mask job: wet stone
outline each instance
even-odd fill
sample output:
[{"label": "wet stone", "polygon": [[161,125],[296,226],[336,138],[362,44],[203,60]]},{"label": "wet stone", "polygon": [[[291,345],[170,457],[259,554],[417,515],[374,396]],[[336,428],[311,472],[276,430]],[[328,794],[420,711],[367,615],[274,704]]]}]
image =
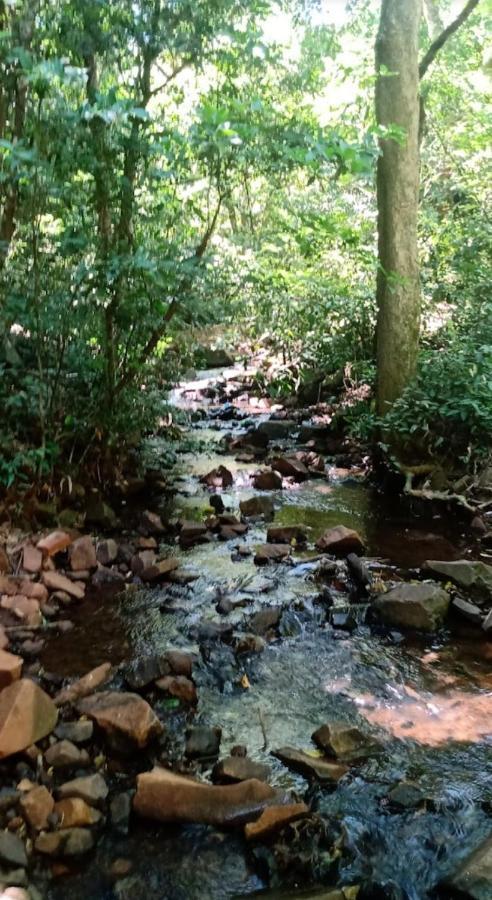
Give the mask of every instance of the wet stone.
[{"label": "wet stone", "polygon": [[479,627],[482,625],[483,614],[479,607],[469,601],[459,597],[455,597],[451,602],[450,609],[451,614],[456,617]]},{"label": "wet stone", "polygon": [[364,734],[358,727],[342,722],[330,722],[323,725],[314,732],[312,736],[313,742],[328,755],[346,761],[351,761],[364,758],[376,752],[378,748],[371,736]]},{"label": "wet stone", "polygon": [[270,544],[304,544],[307,538],[305,529],[300,526],[271,526],[267,532],[267,542]]},{"label": "wet stone", "polygon": [[93,539],[88,534],[75,540],[69,548],[69,556],[71,568],[74,572],[94,569],[97,564],[96,551]]},{"label": "wet stone", "polygon": [[222,731],[220,727],[195,726],[188,729],[186,733],[186,742],[185,753],[189,758],[208,759],[216,758],[219,754]]},{"label": "wet stone", "polygon": [[267,840],[273,836],[285,826],[309,814],[309,809],[305,803],[295,803],[279,806],[275,805],[267,807],[256,821],[246,824],[245,829],[245,836],[248,841],[252,841],[256,840],[260,841]]},{"label": "wet stone", "polygon": [[361,538],[355,530],[349,529],[342,525],[339,525],[332,528],[328,529],[316,543],[316,547],[323,552],[326,552],[336,556],[346,556],[351,553],[359,554],[363,552],[364,546]]},{"label": "wet stone", "polygon": [[325,757],[313,755],[290,747],[284,747],[272,752],[272,755],[278,759],[287,767],[303,775],[308,778],[313,778],[323,782],[327,782],[331,783],[336,782],[345,775],[348,770],[346,765],[326,759]]},{"label": "wet stone", "polygon": [[198,701],[197,691],[195,686],[191,680],[184,676],[178,676],[168,675],[159,679],[155,682],[155,686],[169,695],[177,699],[183,703],[191,705],[196,705]]},{"label": "wet stone", "polygon": [[269,608],[265,608],[259,611],[252,616],[248,624],[251,631],[254,635],[263,636],[267,634],[272,629],[276,628],[280,621],[282,613],[281,607],[273,607]]},{"label": "wet stone", "polygon": [[264,764],[258,763],[246,756],[238,755],[232,755],[217,763],[214,767],[212,774],[212,779],[214,783],[221,784],[234,783],[244,781],[252,778],[262,781],[268,781],[271,774],[269,767]]},{"label": "wet stone", "polygon": [[77,778],[65,783],[58,788],[57,792],[57,796],[61,799],[72,797],[78,797],[84,800],[89,804],[98,807],[104,802],[108,795],[108,788],[104,779],[100,774],[95,774],[89,776]]},{"label": "wet stone", "polygon": [[92,834],[88,829],[78,828],[74,828],[62,829],[56,832],[44,832],[39,835],[35,842],[35,848],[38,852],[48,856],[73,857],[79,857],[90,851],[94,845],[94,838]]},{"label": "wet stone", "polygon": [[334,629],[339,629],[343,631],[351,632],[356,629],[357,625],[356,619],[351,611],[340,611],[335,608],[330,611],[330,621]]},{"label": "wet stone", "polygon": [[129,830],[129,823],[131,811],[132,798],[130,792],[122,792],[115,795],[112,799],[110,805],[110,815],[112,827],[121,835],[127,835]]},{"label": "wet stone", "polygon": [[241,514],[248,518],[251,517],[263,516],[266,520],[273,519],[274,515],[274,503],[272,497],[258,495],[248,499],[240,501],[240,508]]},{"label": "wet stone", "polygon": [[108,540],[98,541],[96,548],[96,553],[97,561],[102,565],[106,567],[112,564],[117,559],[118,553],[118,546],[115,540],[111,539],[106,539]]},{"label": "wet stone", "polygon": [[81,798],[72,797],[61,800],[56,803],[54,809],[55,814],[58,816],[60,827],[64,828],[85,827],[90,827],[99,823],[102,818],[102,814],[96,809]]},{"label": "wet stone", "polygon": [[263,566],[273,562],[278,563],[288,558],[291,552],[291,547],[287,544],[274,544],[268,543],[259,547],[254,556],[254,561],[257,566]]},{"label": "wet stone", "polygon": [[463,900],[489,900],[492,895],[492,838],[488,838],[465,859],[454,873],[443,882],[441,886],[446,892],[444,896],[448,897],[448,892],[453,891],[452,896],[457,896]]},{"label": "wet stone", "polygon": [[61,740],[67,740],[77,744],[84,743],[90,740],[93,736],[94,726],[92,721],[88,720],[80,720],[75,722],[60,722],[55,729],[55,735]]},{"label": "wet stone", "polygon": [[47,765],[56,769],[69,768],[87,764],[89,760],[86,751],[81,750],[74,744],[68,740],[62,740],[52,745],[45,753],[45,760]]},{"label": "wet stone", "polygon": [[256,489],[269,491],[274,490],[278,490],[282,488],[282,476],[277,472],[275,472],[271,469],[267,469],[257,473],[253,477],[253,484]]},{"label": "wet stone", "polygon": [[80,701],[78,705],[78,711],[94,720],[114,750],[122,752],[126,752],[145,747],[152,739],[163,733],[163,726],[147,702],[137,694],[111,691],[104,691]]},{"label": "wet stone", "polygon": [[447,615],[450,599],[449,594],[439,586],[432,584],[400,584],[384,594],[377,597],[373,605],[384,623],[399,627],[413,628],[426,631],[433,631],[443,623]]},{"label": "wet stone", "polygon": [[408,809],[420,806],[425,801],[425,796],[419,785],[411,781],[402,781],[395,786],[388,794],[388,799],[392,805],[400,809]]},{"label": "wet stone", "polygon": [[23,816],[31,827],[37,830],[41,830],[47,827],[49,817],[53,811],[54,807],[54,800],[50,793],[45,786],[36,786],[21,797],[20,802],[20,806]]},{"label": "wet stone", "polygon": [[27,857],[24,844],[20,837],[8,831],[0,831],[0,862],[10,866],[24,868],[27,864]]},{"label": "wet stone", "polygon": [[135,660],[126,666],[124,673],[125,680],[130,687],[134,690],[138,690],[146,687],[169,671],[169,663],[166,654],[156,654],[151,656],[146,657]]},{"label": "wet stone", "polygon": [[5,758],[30,746],[50,733],[56,725],[58,712],[51,698],[34,682],[29,679],[21,679],[3,690],[0,694],[0,758]]}]

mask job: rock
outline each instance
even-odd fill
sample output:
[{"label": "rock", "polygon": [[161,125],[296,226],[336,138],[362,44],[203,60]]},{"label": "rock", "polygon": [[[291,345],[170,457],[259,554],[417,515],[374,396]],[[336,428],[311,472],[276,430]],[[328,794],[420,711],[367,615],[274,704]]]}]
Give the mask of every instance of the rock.
[{"label": "rock", "polygon": [[102,818],[102,814],[96,809],[80,798],[73,797],[60,800],[55,804],[54,811],[59,818],[59,824],[61,828],[88,827],[98,824]]},{"label": "rock", "polygon": [[479,607],[469,601],[459,597],[454,597],[451,602],[450,611],[454,616],[462,620],[465,620],[479,627],[482,625],[482,612]]},{"label": "rock", "polygon": [[371,737],[365,734],[358,728],[343,722],[330,722],[324,724],[312,734],[312,739],[315,744],[328,755],[346,761],[351,761],[364,758],[374,753],[378,749]]},{"label": "rock", "polygon": [[211,538],[208,531],[207,526],[200,523],[189,521],[183,521],[179,536],[179,541],[180,545],[183,549],[187,549],[196,544],[203,543],[207,543]]},{"label": "rock", "polygon": [[309,477],[309,470],[301,461],[293,457],[276,457],[271,464],[273,469],[285,477],[291,477],[297,482],[301,482],[307,480]]},{"label": "rock", "polygon": [[419,785],[411,781],[403,781],[394,786],[388,794],[388,799],[392,805],[400,809],[408,809],[417,807],[424,802],[425,796]]},{"label": "rock", "polygon": [[281,607],[267,607],[254,614],[249,621],[249,628],[253,634],[261,636],[267,634],[271,629],[276,627],[280,620],[282,612]]},{"label": "rock", "polygon": [[113,509],[96,494],[93,494],[89,496],[86,506],[86,524],[99,526],[103,529],[114,529],[117,525],[117,518]]},{"label": "rock", "polygon": [[[22,879],[23,884],[27,882],[27,878],[23,869],[20,869],[9,872],[8,878],[10,885],[3,890],[0,896],[1,900],[33,900],[33,894],[32,890],[28,893],[19,883],[17,879]],[[12,884],[14,878],[16,880],[16,884]],[[36,899],[39,900],[40,896],[38,893]]]},{"label": "rock", "polygon": [[32,745],[50,733],[56,725],[58,713],[55,705],[51,699],[34,681],[25,678],[15,682],[0,693],[0,759],[7,757]]},{"label": "rock", "polygon": [[402,583],[376,598],[373,604],[383,622],[392,626],[413,628],[426,631],[433,631],[443,623],[447,615],[450,599],[449,594],[436,584],[406,584]]},{"label": "rock", "polygon": [[69,548],[69,558],[72,571],[85,570],[90,570],[97,567],[96,549],[92,537],[86,535],[75,540]]},{"label": "rock", "polygon": [[256,489],[269,491],[274,490],[282,489],[282,478],[279,473],[275,472],[271,469],[267,469],[257,472],[253,477],[253,484]]},{"label": "rock", "polygon": [[85,592],[85,583],[73,581],[59,572],[53,571],[45,571],[42,575],[43,584],[51,591],[62,591],[74,598],[80,600],[84,598]]},{"label": "rock", "polygon": [[286,766],[294,771],[298,772],[308,778],[314,778],[322,782],[337,782],[348,772],[348,767],[340,763],[336,763],[322,756],[308,753],[289,747],[284,747],[277,750],[273,751],[272,755],[278,759]]},{"label": "rock", "polygon": [[320,550],[340,557],[346,556],[351,553],[359,554],[363,552],[364,546],[361,538],[355,530],[347,528],[343,525],[339,525],[332,528],[328,529],[316,543],[316,547]]},{"label": "rock", "polygon": [[159,736],[164,730],[161,723],[148,703],[136,694],[105,691],[82,700],[78,704],[78,711],[94,720],[109,741],[112,747],[121,750],[143,748],[155,737]]},{"label": "rock", "polygon": [[232,755],[217,763],[214,767],[212,773],[212,779],[214,783],[223,784],[235,783],[251,779],[255,779],[261,781],[268,781],[271,774],[269,767],[263,764],[255,762],[245,755]]},{"label": "rock", "polygon": [[196,351],[200,359],[200,363],[204,365],[206,369],[229,367],[234,365],[234,359],[228,351],[223,348],[200,345]]},{"label": "rock", "polygon": [[178,650],[166,651],[165,657],[174,675],[180,675],[191,678],[193,665],[193,658],[191,654]]},{"label": "rock", "polygon": [[114,539],[106,539],[98,542],[96,548],[96,557],[98,562],[105,567],[109,566],[117,559],[118,553],[118,545]]},{"label": "rock", "polygon": [[39,573],[41,571],[43,562],[43,555],[41,550],[29,543],[24,545],[22,567],[26,571],[35,574]]},{"label": "rock", "polygon": [[122,792],[115,795],[112,799],[110,805],[110,811],[111,823],[113,827],[120,835],[128,835],[132,801],[131,794],[127,792]]},{"label": "rock", "polygon": [[199,478],[200,483],[204,484],[209,487],[214,488],[222,487],[225,488],[233,485],[234,481],[232,473],[225,466],[221,465]]},{"label": "rock", "polygon": [[15,616],[23,622],[27,626],[37,628],[42,622],[42,618],[39,603],[37,599],[28,597],[18,594],[12,595],[2,595],[0,602],[1,608],[9,610]]},{"label": "rock", "polygon": [[285,805],[276,805],[265,808],[258,819],[245,825],[245,836],[248,841],[256,840],[261,841],[267,840],[274,835],[284,827],[290,823],[304,817],[309,814],[309,809],[306,804],[301,802]]},{"label": "rock", "polygon": [[57,793],[58,799],[73,798],[80,798],[90,805],[98,807],[105,801],[108,795],[108,788],[105,781],[99,773],[94,775],[77,778],[65,783],[58,788]]},{"label": "rock", "polygon": [[54,800],[52,796],[45,786],[40,785],[33,788],[22,796],[19,803],[23,817],[34,830],[41,830],[47,827],[49,817],[53,811],[54,807]]},{"label": "rock", "polygon": [[32,581],[23,580],[20,585],[20,593],[26,597],[31,599],[35,599],[41,602],[48,600],[48,590],[43,584],[31,582]]},{"label": "rock", "polygon": [[44,832],[39,835],[35,842],[35,848],[37,852],[47,856],[74,857],[82,856],[93,848],[94,844],[94,838],[92,834],[89,830],[82,828],[68,828],[53,832]]},{"label": "rock", "polygon": [[424,568],[434,574],[450,580],[461,587],[471,590],[475,590],[492,598],[492,566],[479,561],[464,560],[446,561],[429,560],[424,563]]},{"label": "rock", "polygon": [[241,500],[239,505],[242,516],[249,517],[263,516],[265,519],[270,520],[274,518],[274,503],[272,498],[268,496],[257,495],[245,500]]},{"label": "rock", "polygon": [[1,650],[5,650],[7,648],[9,644],[9,640],[4,628],[1,624],[0,627],[0,648]]},{"label": "rock", "polygon": [[492,608],[485,618],[483,622],[482,627],[486,634],[488,634],[492,632]]},{"label": "rock", "polygon": [[164,675],[169,674],[169,664],[165,654],[156,654],[149,656],[134,660],[125,667],[124,672],[125,682],[134,690],[139,690],[146,687],[159,678]]},{"label": "rock", "polygon": [[152,550],[142,550],[132,556],[130,563],[131,572],[136,575],[140,575],[145,569],[149,569],[156,563],[156,553]]},{"label": "rock", "polygon": [[121,585],[125,580],[124,575],[114,567],[108,568],[98,564],[98,568],[94,573],[91,580],[94,587],[98,589],[110,585]]},{"label": "rock", "polygon": [[[180,563],[179,559],[173,557],[164,559],[145,567],[141,573],[141,577],[143,581],[152,583],[164,580],[176,569],[179,567]],[[143,551],[148,553],[153,551]]]},{"label": "rock", "polygon": [[49,534],[37,542],[37,549],[42,553],[44,557],[51,557],[68,548],[72,542],[72,539],[69,534],[63,531],[54,531]]},{"label": "rock", "polygon": [[23,842],[19,836],[8,831],[0,831],[0,862],[4,863],[9,866],[22,868],[26,867],[28,862],[25,847]]},{"label": "rock", "polygon": [[260,813],[277,794],[272,787],[254,779],[236,784],[224,786],[213,786],[187,778],[161,768],[155,768],[150,772],[137,775],[137,791],[132,805],[136,813],[144,817],[166,822],[170,821],[207,824],[217,827],[236,826],[257,818]]},{"label": "rock", "polygon": [[351,579],[358,588],[365,590],[370,583],[370,575],[369,571],[357,554],[353,553],[349,553],[346,558],[347,568]]},{"label": "rock", "polygon": [[256,430],[257,434],[266,437],[268,441],[273,440],[280,440],[289,438],[297,429],[297,425],[293,420],[279,419],[280,420],[269,419],[269,420],[259,423]]},{"label": "rock", "polygon": [[167,675],[155,681],[155,686],[166,693],[186,704],[193,705],[197,705],[198,699],[196,688],[193,682],[185,676],[179,676]]},{"label": "rock", "polygon": [[149,510],[145,510],[142,514],[140,519],[141,527],[147,534],[152,535],[160,534],[164,533],[165,529],[161,519],[159,515]]},{"label": "rock", "polygon": [[6,573],[10,572],[11,568],[10,561],[6,549],[4,545],[0,545],[0,573]]},{"label": "rock", "polygon": [[45,753],[45,760],[48,766],[57,769],[74,767],[82,764],[87,761],[87,757],[86,752],[81,750],[68,740],[62,740],[52,745]]},{"label": "rock", "polygon": [[88,673],[67,687],[57,694],[54,700],[55,704],[59,706],[69,703],[73,703],[78,700],[91,694],[100,686],[106,682],[111,676],[112,668],[110,662],[105,662]]},{"label": "rock", "polygon": [[291,554],[291,548],[289,544],[278,544],[266,543],[258,548],[254,557],[254,563],[258,566],[266,565],[272,562],[280,562],[286,559]]},{"label": "rock", "polygon": [[260,635],[250,634],[246,633],[238,636],[235,645],[235,651],[237,655],[246,654],[255,654],[263,652],[266,646],[265,640]]},{"label": "rock", "polygon": [[84,743],[92,739],[94,727],[92,721],[82,719],[75,722],[60,722],[55,729],[55,735],[61,740],[66,740],[71,741],[76,744]]},{"label": "rock", "polygon": [[217,757],[219,753],[222,731],[220,727],[194,726],[186,730],[186,743],[185,752],[187,757],[192,758],[209,759]]},{"label": "rock", "polygon": [[270,544],[305,544],[307,538],[305,530],[299,526],[277,526],[268,528],[267,535],[267,542]]},{"label": "rock", "polygon": [[19,679],[22,671],[23,661],[22,657],[15,655],[4,650],[0,650],[0,690],[6,687]]},{"label": "rock", "polygon": [[333,628],[351,632],[357,628],[357,623],[356,619],[351,611],[340,611],[336,609],[332,609],[330,612],[330,622]]},{"label": "rock", "polygon": [[454,873],[446,878],[442,885],[446,892],[445,897],[451,891],[463,900],[489,900],[492,895],[492,838],[489,837],[465,859]]}]

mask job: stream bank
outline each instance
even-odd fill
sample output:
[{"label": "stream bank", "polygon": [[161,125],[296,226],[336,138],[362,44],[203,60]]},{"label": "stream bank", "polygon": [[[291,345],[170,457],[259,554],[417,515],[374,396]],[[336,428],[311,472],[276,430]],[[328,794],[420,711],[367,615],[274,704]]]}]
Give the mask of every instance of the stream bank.
[{"label": "stream bank", "polygon": [[[274,418],[242,389],[239,372],[207,373],[194,384],[178,388],[171,399],[192,414],[195,449],[180,458],[172,477],[176,493],[159,495],[152,512],[160,517],[163,532],[117,536],[136,555],[155,549],[135,542],[156,543],[157,558],[177,560],[172,581],[145,581],[128,566],[121,582],[89,590],[80,605],[69,605],[71,630],[49,633],[30,674],[52,695],[66,683],[107,662],[113,667],[102,691],[132,691],[146,698],[166,732],[128,756],[106,740],[104,728],[97,727],[87,743],[89,763],[80,767],[80,757],[57,770],[22,755],[2,763],[2,782],[12,791],[21,777],[44,784],[55,795],[65,781],[97,771],[110,789],[100,808],[108,821],[78,828],[95,831],[96,839],[80,856],[30,856],[28,876],[46,898],[79,897],[231,898],[269,889],[298,891],[314,883],[346,890],[343,896],[413,898],[457,896],[458,888],[441,886],[491,833],[490,736],[492,732],[490,661],[492,654],[483,623],[490,601],[485,591],[462,590],[446,578],[437,579],[455,606],[436,630],[406,629],[380,620],[373,612],[374,598],[396,585],[434,581],[421,567],[426,560],[474,562],[482,551],[462,526],[445,515],[409,521],[396,504],[388,506],[366,481],[365,461],[348,448],[330,445],[330,430],[321,423]],[[263,766],[267,783],[309,810],[265,841],[245,842],[241,828],[223,831],[208,825],[153,824],[128,813],[137,774],[160,764],[209,782],[215,759],[241,759],[246,746],[249,763]],[[347,724],[361,735],[365,751],[348,762],[329,753],[330,764],[348,768],[319,778],[323,760],[310,737],[326,722]],[[172,669],[163,678],[183,678],[197,690],[183,701],[184,681],[157,690],[155,674],[141,674],[173,647],[191,661],[192,679]],[[365,575],[347,565],[346,552],[326,553],[315,546],[326,532],[339,526],[358,534]],[[290,529],[287,544],[267,542],[267,546],[284,547],[282,563],[255,564],[270,528]],[[209,742],[221,729],[210,759],[186,753],[186,729],[200,726]],[[270,490],[254,488],[256,472],[279,471],[265,465],[272,456],[288,473]],[[255,498],[266,499],[274,515],[241,516],[240,506]],[[71,722],[83,710],[71,702],[61,705],[61,720]],[[158,468],[162,444],[154,437],[145,450]],[[455,604],[457,598],[478,607],[475,621]],[[20,815],[19,837],[34,840]],[[303,760],[289,760],[285,748],[304,752]],[[60,822],[52,821],[46,833],[60,831]],[[44,760],[51,739],[41,738]],[[112,808],[122,806],[120,821]]]}]

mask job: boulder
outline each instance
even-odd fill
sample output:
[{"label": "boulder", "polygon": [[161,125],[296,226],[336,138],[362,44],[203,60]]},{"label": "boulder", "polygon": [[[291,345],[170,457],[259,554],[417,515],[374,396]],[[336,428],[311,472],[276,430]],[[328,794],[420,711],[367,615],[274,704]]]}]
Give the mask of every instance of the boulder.
[{"label": "boulder", "polygon": [[[170,574],[178,568],[180,564],[180,560],[174,557],[170,557],[148,565],[141,570],[141,577],[143,581],[151,583],[167,579]],[[152,551],[142,551],[145,553],[152,553]]]},{"label": "boulder", "polygon": [[222,731],[220,727],[194,726],[186,730],[186,741],[185,752],[187,757],[192,758],[207,759],[216,758],[219,754]]},{"label": "boulder", "polygon": [[256,489],[268,491],[282,489],[282,478],[280,474],[269,468],[256,473],[253,477],[253,484]]},{"label": "boulder", "polygon": [[273,751],[272,755],[279,759],[286,767],[295,771],[308,778],[313,778],[322,782],[327,782],[332,783],[337,782],[348,772],[348,767],[340,763],[329,760],[325,757],[318,754],[312,754],[289,747],[284,747],[277,750]]},{"label": "boulder", "polygon": [[56,696],[54,702],[58,706],[74,702],[93,693],[96,689],[108,680],[111,675],[112,670],[111,663],[105,662],[91,671],[81,678],[59,692]]},{"label": "boulder", "polygon": [[90,851],[94,845],[94,838],[92,834],[89,830],[82,828],[68,828],[53,832],[42,832],[35,841],[35,850],[43,855],[52,856],[68,857],[68,858],[81,856]]},{"label": "boulder", "polygon": [[307,538],[305,530],[299,526],[277,526],[268,528],[267,535],[267,542],[270,544],[304,544]]},{"label": "boulder", "polygon": [[21,797],[19,804],[23,816],[32,829],[40,831],[48,826],[48,818],[53,811],[55,802],[51,794],[45,786],[40,785],[34,787]]},{"label": "boulder", "polygon": [[273,469],[285,477],[291,477],[297,482],[301,482],[307,480],[309,477],[309,471],[303,462],[294,457],[277,457],[273,459],[271,464]]},{"label": "boulder", "polygon": [[64,783],[57,790],[57,795],[59,799],[72,798],[80,798],[90,805],[98,807],[102,805],[108,796],[108,788],[105,781],[101,775],[96,773],[90,776],[80,777]]},{"label": "boulder", "polygon": [[312,739],[315,744],[328,755],[346,761],[361,759],[373,754],[378,749],[373,739],[355,726],[342,722],[330,722],[324,724],[313,733]]},{"label": "boulder", "polygon": [[96,550],[92,536],[86,535],[75,540],[71,545],[69,549],[69,558],[72,571],[89,570],[96,568],[97,564]]},{"label": "boulder", "polygon": [[266,543],[258,548],[254,557],[254,563],[258,566],[263,566],[273,562],[280,562],[286,559],[291,554],[291,548],[289,544],[280,544]]},{"label": "boulder", "polygon": [[265,519],[270,520],[274,518],[274,503],[272,498],[268,496],[258,495],[245,500],[241,500],[239,505],[242,516],[249,517],[263,516]]},{"label": "boulder", "polygon": [[306,816],[309,814],[309,809],[305,803],[302,802],[285,805],[273,805],[265,808],[258,819],[245,825],[245,836],[248,841],[252,841],[256,840],[261,841],[267,840],[273,836],[284,827],[290,823]]},{"label": "boulder", "polygon": [[34,681],[25,678],[14,682],[0,693],[0,759],[25,749],[49,734],[55,727],[58,715],[57,708],[51,699]]},{"label": "boulder", "polygon": [[232,473],[225,466],[221,465],[199,478],[200,483],[212,488],[222,487],[224,488],[232,486],[234,481]]},{"label": "boulder", "polygon": [[450,599],[449,594],[438,585],[430,583],[420,584],[406,584],[402,583],[376,598],[373,604],[380,618],[384,623],[392,626],[417,629],[430,632],[442,625],[447,615]]},{"label": "boulder", "polygon": [[40,539],[37,543],[37,549],[46,557],[51,557],[68,548],[72,542],[71,536],[67,533],[63,531],[55,531]]},{"label": "boulder", "polygon": [[492,599],[492,566],[480,561],[464,560],[448,561],[428,560],[424,564],[425,569],[435,574],[451,581],[463,588],[480,592]]},{"label": "boulder", "polygon": [[56,803],[54,807],[54,811],[59,818],[59,824],[62,828],[85,827],[96,825],[102,820],[102,813],[96,809],[81,798],[72,797],[61,800]]},{"label": "boulder", "polygon": [[298,428],[297,424],[292,420],[280,419],[278,420],[270,419],[260,423],[257,427],[256,432],[268,440],[281,440],[289,438]]},{"label": "boulder", "polygon": [[5,650],[0,650],[0,690],[6,687],[19,679],[22,671],[23,661],[22,657],[12,654]]},{"label": "boulder", "polygon": [[328,529],[316,542],[316,547],[323,552],[329,553],[335,556],[342,557],[346,556],[351,553],[359,554],[363,552],[364,547],[362,540],[357,532],[342,525]]},{"label": "boulder", "polygon": [[51,591],[62,591],[74,598],[80,600],[84,598],[85,592],[85,585],[81,582],[73,581],[66,576],[59,572],[53,571],[45,571],[42,575],[43,584]]},{"label": "boulder", "polygon": [[256,762],[246,756],[232,755],[216,763],[212,772],[212,780],[218,784],[229,784],[254,779],[261,781],[268,781],[271,774],[269,767],[264,764]]},{"label": "boulder", "polygon": [[206,824],[218,827],[238,826],[257,818],[263,810],[276,796],[275,790],[267,784],[253,779],[236,784],[221,786],[211,785],[178,775],[165,769],[155,767],[152,771],[137,775],[137,789],[133,803],[134,811],[141,816],[164,822],[177,822]]},{"label": "boulder", "polygon": [[492,837],[489,837],[465,859],[454,873],[446,878],[442,885],[446,892],[444,896],[448,896],[449,891],[453,897],[458,896],[464,900],[490,900],[492,893]]},{"label": "boulder", "polygon": [[143,748],[155,737],[159,736],[164,730],[161,723],[148,703],[137,694],[111,691],[105,691],[79,701],[78,706],[78,711],[94,720],[98,726],[104,733],[110,744],[114,749],[121,750]]}]

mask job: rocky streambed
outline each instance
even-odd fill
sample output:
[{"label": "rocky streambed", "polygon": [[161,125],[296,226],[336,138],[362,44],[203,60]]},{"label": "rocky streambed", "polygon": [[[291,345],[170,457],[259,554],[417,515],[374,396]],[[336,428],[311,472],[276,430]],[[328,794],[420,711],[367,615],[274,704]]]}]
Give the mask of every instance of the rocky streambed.
[{"label": "rocky streambed", "polygon": [[9,535],[2,560],[0,684],[0,880],[6,897],[24,898],[232,898],[258,894],[271,897],[404,898],[492,896],[492,750],[492,569],[483,543],[447,510],[410,520],[396,502],[389,505],[366,483],[365,460],[356,449],[335,437],[321,414],[267,410],[250,394],[239,371],[209,374],[177,389],[171,400],[191,413],[193,449],[181,456],[171,476],[160,470],[161,438],[150,439],[146,451],[153,474],[142,497],[120,527],[100,502],[100,528],[46,531],[34,536]]}]

